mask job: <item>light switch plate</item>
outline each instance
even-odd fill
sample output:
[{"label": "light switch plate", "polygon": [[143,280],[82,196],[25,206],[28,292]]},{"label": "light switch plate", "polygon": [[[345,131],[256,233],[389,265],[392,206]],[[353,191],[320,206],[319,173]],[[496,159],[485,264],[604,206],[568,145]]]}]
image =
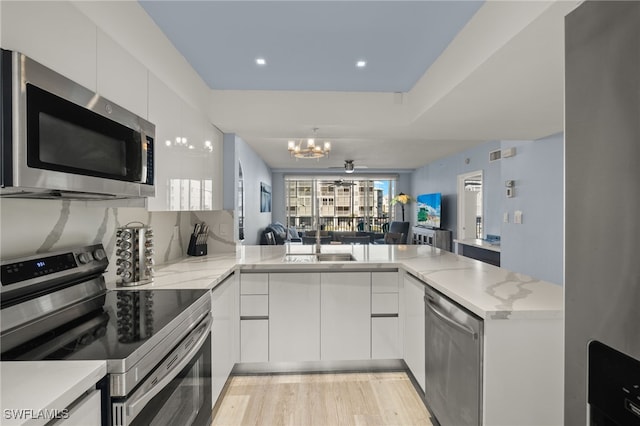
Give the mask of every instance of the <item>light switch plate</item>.
[{"label": "light switch plate", "polygon": [[518,210],[517,209],[514,213],[514,223],[517,224],[522,224],[523,218],[523,212]]}]

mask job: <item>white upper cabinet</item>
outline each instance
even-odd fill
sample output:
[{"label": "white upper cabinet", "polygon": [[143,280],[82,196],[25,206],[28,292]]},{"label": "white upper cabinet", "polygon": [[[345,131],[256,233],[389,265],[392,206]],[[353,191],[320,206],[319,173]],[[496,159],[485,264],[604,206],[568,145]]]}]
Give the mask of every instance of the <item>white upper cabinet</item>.
[{"label": "white upper cabinet", "polygon": [[97,34],[97,93],[124,108],[144,118],[148,117],[147,103],[148,99],[147,87],[148,83],[148,71],[139,61],[102,31],[98,29]]},{"label": "white upper cabinet", "polygon": [[215,210],[222,208],[222,133],[211,124],[204,116],[184,102],[181,98],[154,75],[149,72],[149,92],[148,96],[149,120],[156,125],[155,167],[156,196],[147,200],[148,210],[158,211]]},{"label": "white upper cabinet", "polygon": [[69,2],[29,1],[1,1],[0,6],[1,10],[0,25],[2,48],[20,52],[93,91],[96,91],[96,25]]}]

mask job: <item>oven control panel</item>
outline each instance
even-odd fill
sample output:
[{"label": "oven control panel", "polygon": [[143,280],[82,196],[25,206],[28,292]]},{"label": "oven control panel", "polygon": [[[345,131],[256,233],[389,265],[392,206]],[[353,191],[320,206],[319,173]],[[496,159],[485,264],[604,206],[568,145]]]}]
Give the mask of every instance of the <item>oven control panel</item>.
[{"label": "oven control panel", "polygon": [[3,287],[26,282],[32,280],[41,280],[60,276],[73,275],[79,272],[90,272],[94,269],[100,273],[106,268],[108,261],[106,253],[102,245],[98,244],[81,248],[75,250],[43,254],[5,261],[0,265],[0,276]]}]

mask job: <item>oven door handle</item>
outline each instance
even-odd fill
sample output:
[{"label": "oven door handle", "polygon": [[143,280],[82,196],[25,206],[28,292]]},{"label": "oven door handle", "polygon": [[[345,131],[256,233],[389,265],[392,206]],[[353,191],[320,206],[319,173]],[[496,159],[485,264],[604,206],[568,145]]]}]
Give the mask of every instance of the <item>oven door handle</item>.
[{"label": "oven door handle", "polygon": [[127,420],[124,424],[128,424],[142,411],[149,401],[155,397],[169,383],[173,380],[192,359],[195,354],[199,351],[209,336],[212,324],[212,320],[211,315],[208,315],[197,328],[190,333],[156,370],[156,374],[150,376],[132,396],[122,403]]}]

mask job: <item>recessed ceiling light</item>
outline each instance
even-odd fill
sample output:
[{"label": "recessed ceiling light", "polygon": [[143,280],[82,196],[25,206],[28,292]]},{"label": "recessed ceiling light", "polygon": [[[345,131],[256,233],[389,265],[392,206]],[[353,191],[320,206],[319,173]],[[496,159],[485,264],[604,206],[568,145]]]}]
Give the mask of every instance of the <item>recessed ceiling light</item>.
[{"label": "recessed ceiling light", "polygon": [[266,65],[266,60],[263,58],[257,58],[255,62],[257,63],[255,64],[262,66]]},{"label": "recessed ceiling light", "polygon": [[356,66],[359,68],[363,68],[366,67],[366,61],[362,60],[360,60],[356,62]]}]

